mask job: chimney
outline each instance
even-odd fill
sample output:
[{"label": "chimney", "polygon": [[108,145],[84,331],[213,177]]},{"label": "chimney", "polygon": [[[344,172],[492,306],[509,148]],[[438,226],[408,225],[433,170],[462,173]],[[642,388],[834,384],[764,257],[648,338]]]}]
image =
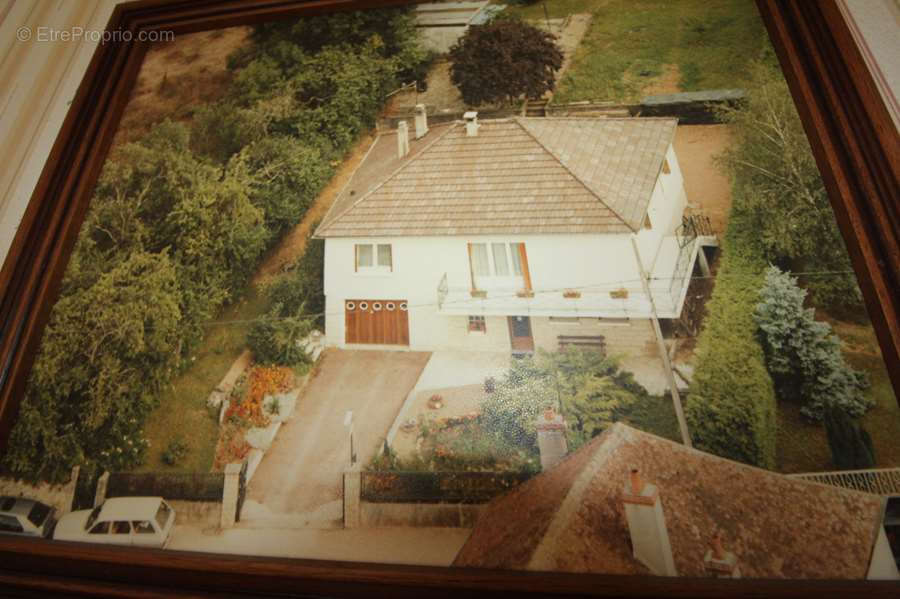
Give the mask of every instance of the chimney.
[{"label": "chimney", "polygon": [[409,140],[408,125],[406,121],[401,120],[397,126],[397,142],[398,158],[404,158],[409,152]]},{"label": "chimney", "polygon": [[720,578],[741,578],[741,574],[737,564],[737,558],[735,554],[724,549],[721,532],[716,531],[713,535],[710,541],[710,546],[704,557],[704,566],[708,574],[713,577]]},{"label": "chimney", "polygon": [[425,136],[428,132],[427,117],[426,108],[424,104],[417,104],[415,107],[415,139],[419,139]]},{"label": "chimney", "polygon": [[546,470],[554,466],[566,456],[568,451],[565,433],[566,426],[561,415],[555,413],[553,407],[548,407],[538,418],[536,426],[541,465],[542,470]]},{"label": "chimney", "polygon": [[466,131],[467,136],[474,137],[478,135],[478,130],[480,126],[477,120],[477,111],[468,111],[464,113],[463,117],[465,121]]},{"label": "chimney", "polygon": [[628,528],[630,533],[634,557],[650,569],[653,574],[666,576],[677,576],[663,510],[657,487],[643,481],[638,468],[632,468],[624,486],[623,500]]}]

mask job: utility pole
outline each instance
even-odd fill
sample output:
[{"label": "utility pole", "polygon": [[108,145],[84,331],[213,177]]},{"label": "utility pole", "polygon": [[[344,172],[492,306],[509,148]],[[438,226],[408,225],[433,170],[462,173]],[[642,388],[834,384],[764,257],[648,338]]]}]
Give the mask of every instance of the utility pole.
[{"label": "utility pole", "polygon": [[674,375],[659,323],[654,300],[650,290],[647,274],[644,269],[638,248],[635,235],[631,235],[631,241],[637,264],[643,289],[649,300],[651,309],[651,319],[659,350],[667,377],[684,446],[692,447],[691,441],[685,418],[681,401]]}]

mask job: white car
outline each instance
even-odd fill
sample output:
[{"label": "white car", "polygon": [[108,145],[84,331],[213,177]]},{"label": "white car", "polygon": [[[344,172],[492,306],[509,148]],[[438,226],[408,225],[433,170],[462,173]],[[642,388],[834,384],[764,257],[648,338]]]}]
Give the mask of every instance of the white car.
[{"label": "white car", "polygon": [[160,497],[119,497],[108,499],[101,505],[91,510],[82,510],[70,513],[60,518],[56,525],[53,535],[53,540],[77,541],[95,543],[127,545],[164,548],[167,544],[174,525],[175,515],[174,509]]},{"label": "white car", "polygon": [[50,537],[54,522],[54,509],[38,501],[26,498],[2,496],[0,500],[0,534],[11,534],[23,536]]}]

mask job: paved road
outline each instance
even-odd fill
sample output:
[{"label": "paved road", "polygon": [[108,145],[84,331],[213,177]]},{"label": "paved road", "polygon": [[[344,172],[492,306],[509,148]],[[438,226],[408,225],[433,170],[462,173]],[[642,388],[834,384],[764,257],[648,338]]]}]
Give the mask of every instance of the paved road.
[{"label": "paved road", "polygon": [[254,529],[240,528],[218,531],[204,531],[194,525],[176,525],[167,549],[172,550],[280,557],[440,566],[449,566],[470,534],[471,529],[449,528],[363,528],[326,530],[304,529]]},{"label": "paved road", "polygon": [[342,474],[348,463],[349,453],[348,433],[343,423],[347,410],[354,412],[354,441],[359,461],[364,464],[370,460],[393,422],[408,393],[414,386],[431,354],[423,352],[329,350],[322,355],[317,371],[301,396],[290,420],[284,425],[251,480],[242,514],[243,522],[280,522],[286,527],[321,524],[327,526],[342,516]]}]

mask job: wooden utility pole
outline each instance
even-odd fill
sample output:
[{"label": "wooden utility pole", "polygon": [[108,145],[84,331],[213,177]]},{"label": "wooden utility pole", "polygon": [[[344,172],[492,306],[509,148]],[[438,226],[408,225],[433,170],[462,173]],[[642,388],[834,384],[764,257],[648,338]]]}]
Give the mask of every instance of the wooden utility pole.
[{"label": "wooden utility pole", "polygon": [[684,414],[683,409],[674,374],[660,327],[654,300],[650,290],[647,274],[644,269],[638,248],[635,236],[631,235],[631,241],[644,291],[650,303],[651,311],[651,320],[656,338],[660,355],[662,359],[665,371],[667,376],[675,410],[684,446],[692,447],[692,444]]}]

